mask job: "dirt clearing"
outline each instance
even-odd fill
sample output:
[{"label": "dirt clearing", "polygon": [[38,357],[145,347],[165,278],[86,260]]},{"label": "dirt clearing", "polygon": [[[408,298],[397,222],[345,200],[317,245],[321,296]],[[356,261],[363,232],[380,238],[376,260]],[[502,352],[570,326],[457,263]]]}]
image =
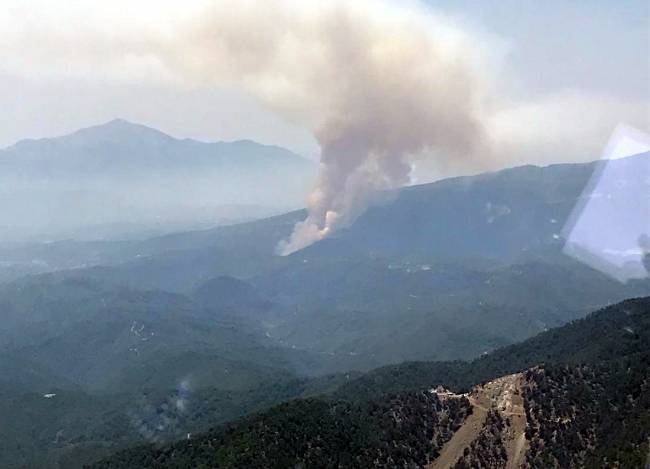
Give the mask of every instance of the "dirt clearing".
[{"label": "dirt clearing", "polygon": [[483,386],[475,387],[468,397],[473,407],[473,414],[467,418],[461,427],[452,438],[442,449],[439,457],[426,468],[429,469],[450,469],[462,457],[464,451],[479,435],[484,426],[488,410],[494,409],[500,413],[503,419],[507,419],[510,423],[505,432],[503,441],[508,460],[506,469],[517,469],[521,468],[525,460],[528,443],[525,438],[526,420],[523,397],[524,376],[519,373],[497,379]]}]

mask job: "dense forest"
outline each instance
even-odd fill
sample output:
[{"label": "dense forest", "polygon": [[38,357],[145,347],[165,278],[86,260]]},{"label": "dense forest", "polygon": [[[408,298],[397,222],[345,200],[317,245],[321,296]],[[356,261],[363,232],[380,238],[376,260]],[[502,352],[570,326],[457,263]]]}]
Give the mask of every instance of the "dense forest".
[{"label": "dense forest", "polygon": [[362,399],[400,390],[416,389],[436,385],[441,385],[459,392],[465,392],[472,386],[505,375],[525,370],[540,364],[570,364],[595,363],[642,355],[650,342],[650,297],[627,300],[595,312],[584,318],[542,333],[521,343],[508,346],[470,362],[457,361],[451,362],[410,362],[376,369],[342,386],[337,392],[338,397],[349,399]]},{"label": "dense forest", "polygon": [[527,377],[530,383],[526,390],[526,409],[530,424],[526,432],[531,445],[527,456],[530,467],[569,467],[634,469],[643,467],[649,452],[648,441],[650,434],[650,374],[646,355],[644,363],[624,360],[612,363],[603,363],[593,367],[583,366],[545,366],[530,370]]},{"label": "dense forest", "polygon": [[[599,311],[582,320],[470,363],[414,363],[381,369],[344,385],[330,397],[293,400],[173,445],[151,445],[132,448],[94,465],[92,469],[303,468],[424,468],[439,455],[440,450],[473,411],[467,398],[441,399],[427,390],[438,383],[453,384],[460,390],[521,367],[525,372],[524,400],[528,425],[525,432],[528,449],[525,465],[530,468],[569,467],[641,468],[647,459],[650,424],[650,299],[635,299]],[[506,457],[503,445],[503,434],[511,423],[497,412],[489,411],[480,435],[469,445],[455,468],[505,468]]]},{"label": "dense forest", "polygon": [[158,448],[141,447],[125,452],[92,467],[97,469],[120,468],[210,468],[214,467],[251,469],[320,468],[363,468],[422,467],[437,457],[441,448],[451,437],[472,410],[467,399],[441,401],[436,395],[426,392],[406,392],[360,403],[315,399],[294,400],[248,418],[229,428],[221,428],[171,447]]}]

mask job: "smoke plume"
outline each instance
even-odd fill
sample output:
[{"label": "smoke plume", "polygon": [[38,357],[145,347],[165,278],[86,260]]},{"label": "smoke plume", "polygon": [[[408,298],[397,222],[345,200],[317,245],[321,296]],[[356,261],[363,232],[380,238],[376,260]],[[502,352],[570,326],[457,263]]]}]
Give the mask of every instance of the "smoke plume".
[{"label": "smoke plume", "polygon": [[413,0],[276,0],[184,0],[181,9],[177,0],[160,0],[154,7],[145,0],[120,0],[63,7],[59,2],[39,2],[40,8],[29,7],[29,2],[16,0],[0,4],[0,80],[6,70],[32,83],[55,81],[60,77],[112,83],[163,84],[175,89],[212,88],[244,92],[288,122],[310,131],[321,146],[321,171],[308,200],[308,218],[297,225],[292,236],[279,245],[278,252],[287,255],[350,225],[382,191],[408,184],[414,164],[425,178],[480,172],[518,163],[546,163],[594,160],[617,122],[625,121],[648,132],[647,101],[569,89],[517,97],[517,82],[494,78],[508,42],[476,33],[428,10]]},{"label": "smoke plume", "polygon": [[209,7],[199,19],[187,24],[182,34],[172,34],[154,50],[175,74],[205,84],[229,84],[243,89],[292,122],[310,129],[321,146],[321,168],[319,177],[308,199],[308,218],[296,226],[292,235],[278,246],[278,253],[286,255],[305,247],[352,223],[363,211],[378,191],[397,188],[408,183],[412,163],[423,151],[440,160],[474,157],[486,150],[482,105],[488,93],[487,79],[479,72],[476,42],[448,19],[436,16],[408,2],[399,7],[379,2],[329,0],[303,3],[250,1],[219,2]]},{"label": "smoke plume", "polygon": [[296,225],[293,235],[278,246],[279,254],[289,254],[307,246],[354,222],[378,192],[407,185],[413,162],[422,154],[441,167],[472,157],[471,165],[488,154],[484,106],[490,95],[490,85],[481,62],[485,52],[483,43],[447,17],[439,16],[408,0],[393,4],[378,0],[239,0],[210,2],[199,15],[155,22],[155,26],[127,28],[124,21],[99,31],[92,26],[49,32],[32,24],[33,34],[16,35],[6,48],[18,47],[37,58],[39,64],[66,61],[68,67],[99,68],[110,74],[131,68],[145,78],[158,69],[165,80],[177,81],[183,86],[229,86],[242,90],[287,120],[311,131],[321,147],[321,173],[307,201],[308,219]]}]

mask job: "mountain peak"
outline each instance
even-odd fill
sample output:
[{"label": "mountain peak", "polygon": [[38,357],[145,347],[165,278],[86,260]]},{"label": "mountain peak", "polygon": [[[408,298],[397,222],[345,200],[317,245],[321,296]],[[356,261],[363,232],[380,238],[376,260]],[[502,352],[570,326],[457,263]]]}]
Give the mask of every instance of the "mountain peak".
[{"label": "mountain peak", "polygon": [[91,144],[104,143],[110,143],[123,145],[147,143],[148,144],[157,144],[166,143],[174,140],[171,136],[152,128],[139,124],[132,123],[124,119],[118,118],[103,124],[81,129],[67,136],[61,138],[77,145],[83,146]]}]

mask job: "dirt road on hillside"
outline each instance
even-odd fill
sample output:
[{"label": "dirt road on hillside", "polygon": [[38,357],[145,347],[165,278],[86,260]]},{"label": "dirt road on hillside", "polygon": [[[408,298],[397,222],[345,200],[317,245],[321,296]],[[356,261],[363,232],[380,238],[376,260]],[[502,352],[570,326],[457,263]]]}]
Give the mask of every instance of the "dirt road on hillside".
[{"label": "dirt road on hillside", "polygon": [[508,419],[511,425],[505,430],[503,441],[508,460],[506,469],[520,469],[524,463],[528,443],[525,438],[526,420],[523,398],[524,379],[522,374],[515,374],[502,377],[487,384],[483,387],[475,387],[469,397],[473,410],[473,414],[465,420],[461,427],[453,436],[451,440],[444,445],[438,458],[426,467],[429,469],[450,469],[462,457],[465,450],[479,435],[484,426],[488,410],[493,409],[499,411],[503,419]]},{"label": "dirt road on hillside", "polygon": [[459,430],[455,432],[451,440],[444,445],[438,458],[426,468],[429,469],[444,469],[451,468],[460,458],[463,454],[464,449],[472,443],[478,436],[484,425],[487,411],[479,407],[473,406],[473,414],[467,418]]}]

